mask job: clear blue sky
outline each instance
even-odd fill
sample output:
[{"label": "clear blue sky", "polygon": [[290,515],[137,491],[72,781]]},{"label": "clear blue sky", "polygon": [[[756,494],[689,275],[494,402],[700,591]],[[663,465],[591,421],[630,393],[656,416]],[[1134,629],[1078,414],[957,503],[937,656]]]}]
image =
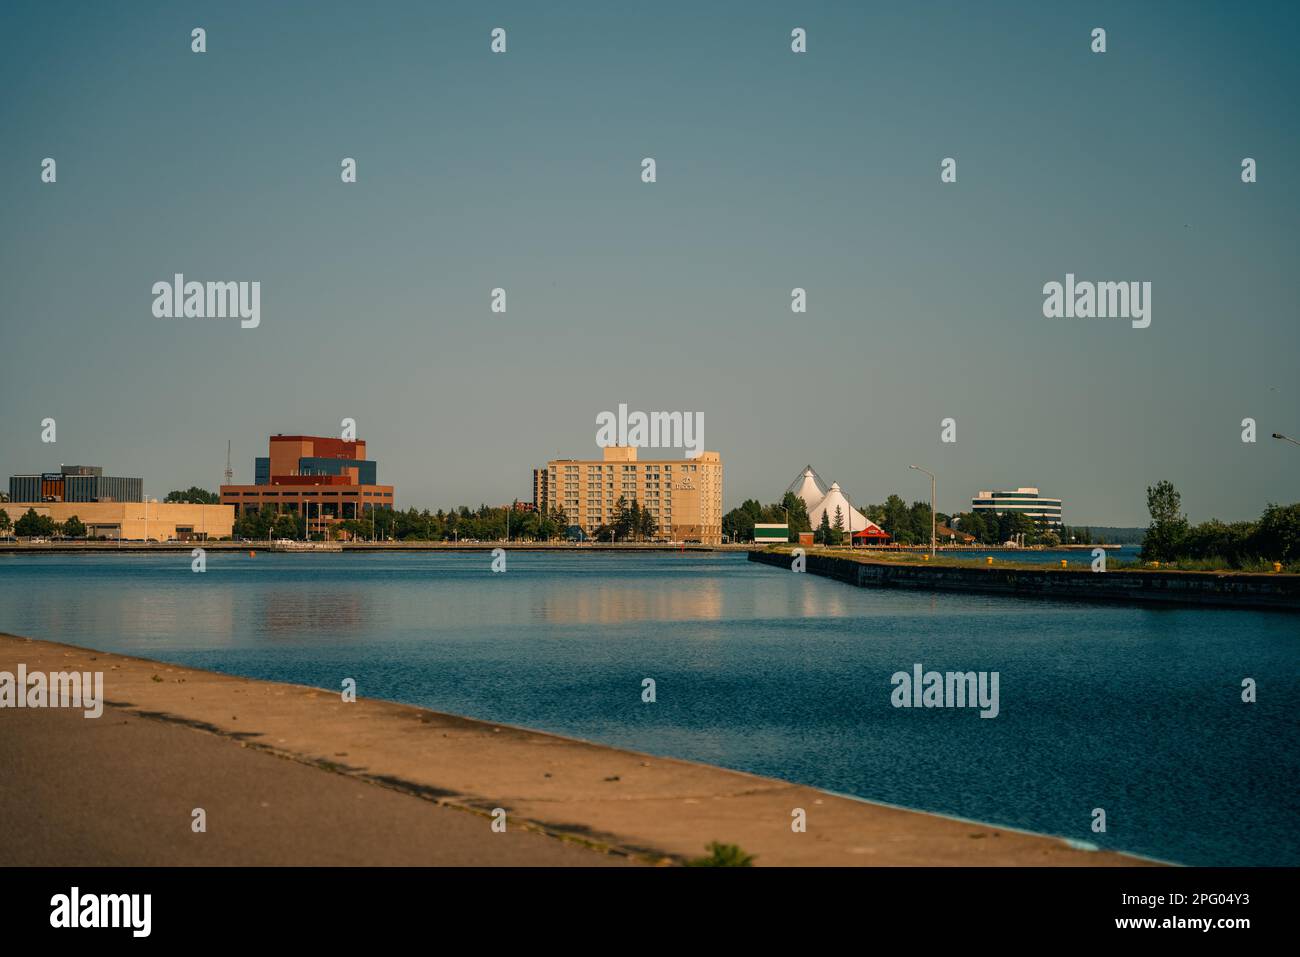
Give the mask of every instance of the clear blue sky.
[{"label": "clear blue sky", "polygon": [[[5,3],[0,20],[0,340],[0,474],[85,463],[144,478],[148,492],[220,484],[229,437],[238,481],[248,481],[271,432],[332,434],[351,416],[403,508],[529,499],[531,468],[552,456],[595,456],[595,415],[608,408],[702,412],[706,447],[723,453],[728,508],[749,497],[773,501],[807,461],[862,503],[929,496],[913,461],[938,472],[941,510],[964,508],[977,489],[1034,484],[1063,499],[1069,523],[1144,524],[1146,485],[1172,479],[1193,519],[1255,517],[1267,502],[1300,499],[1300,449],[1267,438],[1272,431],[1300,434],[1297,267],[1296,3],[986,4],[234,3]],[[1154,321],[1145,331],[1121,321],[1044,319],[1041,286],[1070,272],[1082,279],[1151,281]],[[178,271],[193,279],[261,281],[262,325],[153,318],[150,286]],[[508,54],[489,53],[489,30],[507,28]],[[358,159],[359,183],[339,182],[343,156]],[[1239,441],[1244,416],[1259,420],[1259,444]],[[790,53],[789,31],[807,28],[809,53]],[[958,183],[939,183],[939,161],[957,158]],[[1258,159],[1259,183],[1240,183],[1243,156]],[[508,313],[489,312],[489,290],[507,288]],[[809,313],[790,313],[793,286],[808,289]],[[643,156],[658,160],[658,184],[639,182]],[[208,29],[208,53],[190,53],[192,27]],[[957,418],[957,443],[940,444],[940,419]],[[1108,29],[1108,53],[1090,53],[1090,30]],[[39,182],[43,157],[58,160],[58,184]],[[42,418],[58,420],[57,445],[40,443]]]}]

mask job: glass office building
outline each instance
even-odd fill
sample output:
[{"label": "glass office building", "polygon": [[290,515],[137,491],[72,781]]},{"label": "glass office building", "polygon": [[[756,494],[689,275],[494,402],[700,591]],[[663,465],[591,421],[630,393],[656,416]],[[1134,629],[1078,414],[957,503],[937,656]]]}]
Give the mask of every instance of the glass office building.
[{"label": "glass office building", "polygon": [[1044,497],[1036,487],[1021,487],[1013,490],[999,491],[980,491],[972,500],[972,508],[974,512],[1001,514],[1011,512],[1020,512],[1038,523],[1058,526],[1062,525],[1062,500]]}]

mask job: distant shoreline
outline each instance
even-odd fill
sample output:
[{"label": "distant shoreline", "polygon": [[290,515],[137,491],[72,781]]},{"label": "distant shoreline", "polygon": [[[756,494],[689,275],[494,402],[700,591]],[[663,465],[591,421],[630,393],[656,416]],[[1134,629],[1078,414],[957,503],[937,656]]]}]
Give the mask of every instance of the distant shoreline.
[{"label": "distant shoreline", "polygon": [[[0,554],[36,554],[62,552],[111,553],[188,552],[195,548],[202,548],[206,551],[258,551],[300,554],[335,554],[339,552],[414,551],[469,552],[488,551],[498,548],[515,551],[562,552],[748,552],[756,547],[754,543],[710,545],[695,543],[594,543],[501,542],[448,542],[444,541],[328,543],[330,547],[310,548],[299,542],[288,546],[270,542],[196,541],[161,542],[59,541],[42,543],[0,542]],[[1131,546],[1108,544],[1018,548],[1006,548],[982,546],[939,546],[939,553],[1019,554],[1043,551],[1089,551],[1094,548],[1113,550]],[[890,547],[889,552],[902,554],[928,552],[928,545]]]},{"label": "distant shoreline", "polygon": [[185,542],[100,542],[0,543],[0,553],[15,554],[35,554],[61,552],[104,553],[115,554],[165,552],[188,552],[195,548],[202,548],[206,551],[242,552],[247,551],[300,554],[337,554],[341,552],[472,552],[491,551],[498,548],[514,551],[562,552],[670,552],[689,551],[702,552],[723,551],[746,552],[752,544],[718,545],[656,543],[614,543],[436,542],[377,542],[329,543],[330,547],[310,548],[299,542],[289,545],[279,545],[273,542],[196,541]]}]

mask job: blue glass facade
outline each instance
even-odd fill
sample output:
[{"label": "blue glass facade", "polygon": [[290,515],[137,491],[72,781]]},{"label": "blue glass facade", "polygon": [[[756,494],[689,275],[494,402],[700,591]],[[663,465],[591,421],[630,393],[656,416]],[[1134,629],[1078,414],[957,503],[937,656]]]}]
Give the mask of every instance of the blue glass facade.
[{"label": "blue glass facade", "polygon": [[143,502],[143,478],[100,476],[95,475],[81,476],[67,475],[64,479],[64,501],[73,502],[114,501],[119,502]]},{"label": "blue glass facade", "polygon": [[41,475],[21,475],[9,477],[9,497],[11,502],[41,502]]},{"label": "blue glass facade", "polygon": [[299,459],[299,473],[305,475],[342,475],[347,468],[357,468],[359,484],[377,484],[377,462],[373,460],[357,460],[336,458],[304,457]]}]

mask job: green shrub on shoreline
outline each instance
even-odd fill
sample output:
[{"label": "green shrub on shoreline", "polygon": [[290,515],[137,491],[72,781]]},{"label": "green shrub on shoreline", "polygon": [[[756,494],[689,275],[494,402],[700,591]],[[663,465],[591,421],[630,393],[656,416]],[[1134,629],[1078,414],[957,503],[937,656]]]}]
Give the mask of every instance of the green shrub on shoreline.
[{"label": "green shrub on shoreline", "polygon": [[709,855],[687,861],[685,866],[692,867],[752,867],[754,856],[746,853],[737,845],[724,844],[714,841],[708,847]]},{"label": "green shrub on shoreline", "polygon": [[1191,527],[1181,509],[1181,496],[1170,481],[1161,481],[1147,489],[1147,502],[1152,521],[1142,545],[1141,560],[1180,570],[1212,570],[1273,571],[1272,563],[1278,562],[1288,569],[1300,564],[1300,502],[1284,506],[1270,502],[1257,522],[1225,523],[1215,518]]}]

